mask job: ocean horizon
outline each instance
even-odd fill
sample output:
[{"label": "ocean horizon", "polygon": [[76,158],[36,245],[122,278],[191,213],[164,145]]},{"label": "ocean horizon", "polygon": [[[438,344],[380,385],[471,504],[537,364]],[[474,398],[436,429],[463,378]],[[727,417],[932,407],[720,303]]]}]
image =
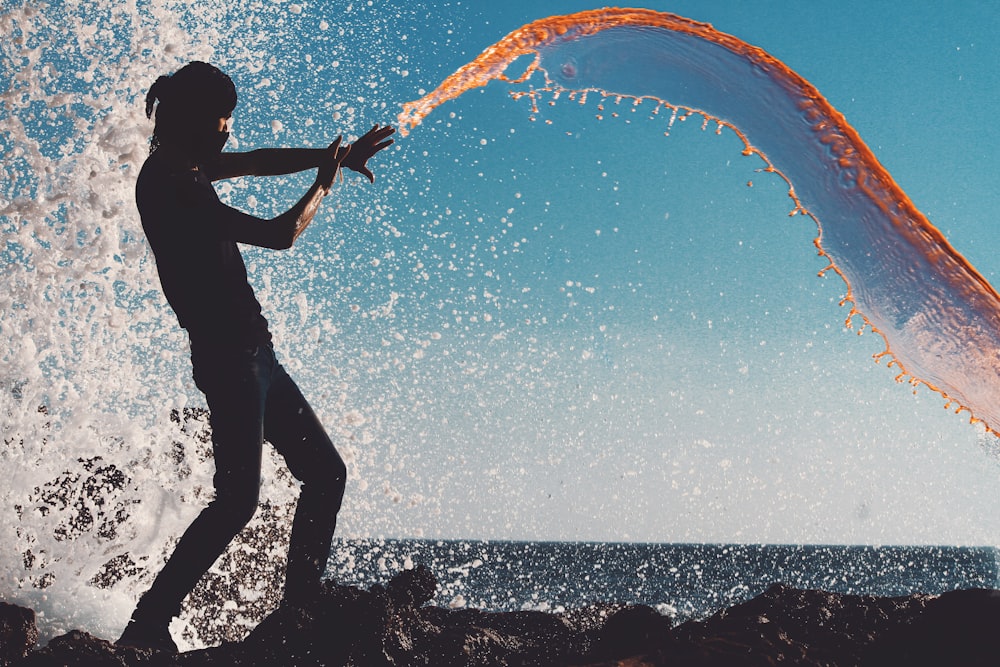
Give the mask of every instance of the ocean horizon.
[{"label": "ocean horizon", "polygon": [[997,588],[1000,577],[1000,554],[994,546],[723,544],[696,544],[506,540],[336,538],[326,574],[339,583],[367,588],[386,583],[396,572],[422,565],[432,570],[439,583],[433,604],[455,608],[466,606],[495,611],[524,610],[559,611],[600,603],[646,604],[680,622],[700,619],[761,594],[774,583],[846,594],[894,597],[916,593],[933,594],[968,588]]}]

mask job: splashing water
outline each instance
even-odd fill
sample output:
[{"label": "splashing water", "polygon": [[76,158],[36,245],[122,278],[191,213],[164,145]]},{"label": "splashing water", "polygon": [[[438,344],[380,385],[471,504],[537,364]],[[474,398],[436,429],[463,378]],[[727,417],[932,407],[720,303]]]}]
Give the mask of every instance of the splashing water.
[{"label": "splashing water", "polygon": [[[557,187],[508,182],[515,190],[475,192],[498,172],[491,143],[506,130],[469,115],[429,142],[399,141],[378,165],[378,189],[347,179],[294,250],[276,254],[244,249],[251,275],[286,363],[334,437],[351,471],[339,535],[567,539],[884,541],[913,496],[882,487],[886,476],[864,448],[829,453],[787,425],[809,411],[735,435],[703,421],[701,408],[718,394],[700,393],[701,370],[715,375],[729,359],[685,369],[679,362],[703,336],[660,288],[671,258],[699,249],[683,245],[665,260],[638,252],[654,242],[641,226],[601,220],[603,237],[556,218]],[[411,73],[434,76],[464,49],[448,11],[407,2],[323,4],[235,0],[224,7],[157,1],[93,0],[40,7],[0,3],[0,222],[5,236],[0,301],[0,395],[6,476],[0,499],[0,598],[38,608],[45,637],[77,626],[104,637],[114,637],[172,543],[207,500],[212,472],[202,399],[190,379],[185,337],[163,299],[133,203],[134,179],[146,155],[150,125],[141,113],[148,84],[192,59],[211,60],[233,76],[239,89],[232,148],[325,144],[342,132],[359,134],[414,96]],[[520,52],[536,58],[515,93],[539,106],[553,97],[600,98],[608,116],[637,102],[656,107],[659,123],[714,117],[746,139],[764,166],[795,182],[795,207],[822,222],[821,248],[849,283],[855,308],[885,336],[902,371],[941,390],[993,426],[977,392],[987,344],[945,364],[949,380],[957,363],[970,367],[961,393],[932,374],[942,367],[919,356],[927,339],[946,357],[981,334],[937,336],[948,327],[978,327],[991,300],[965,294],[947,307],[928,308],[927,299],[948,299],[967,267],[929,227],[903,225],[914,251],[880,248],[877,264],[858,257],[850,243],[860,224],[886,243],[886,220],[922,220],[899,192],[900,215],[887,217],[874,203],[892,187],[887,175],[877,189],[857,185],[880,170],[858,141],[845,169],[828,172],[817,134],[792,100],[803,98],[828,117],[838,117],[783,67],[729,38],[719,45],[705,26],[674,34],[646,13],[650,24],[586,33],[584,20],[541,23],[461,72],[478,76],[445,84],[448,95],[499,77]],[[183,636],[189,646],[236,638],[275,602],[295,485],[273,455],[265,461],[265,507],[185,608]],[[265,218],[289,205],[310,179],[306,176],[219,183],[223,199]],[[889,535],[923,542],[990,533],[991,523],[970,512],[957,521],[943,502],[935,521],[911,520]],[[933,246],[952,263],[892,272]],[[437,91],[403,117],[412,124],[446,98]],[[650,74],[670,66],[684,94],[652,87],[670,83]],[[949,278],[930,291],[910,286],[935,272]],[[664,64],[622,64],[624,50]],[[841,220],[844,210],[875,214],[867,221]],[[727,95],[714,94],[706,80],[722,76]],[[902,285],[907,299],[885,302],[892,285]],[[837,492],[817,490],[815,480],[830,477]],[[789,445],[807,442],[814,461]],[[612,251],[632,263],[607,266]],[[752,395],[747,414],[765,411]],[[579,172],[591,187],[603,175]],[[856,140],[843,124],[828,130]],[[623,507],[613,526],[605,518]],[[952,460],[968,456],[955,445]]]},{"label": "splashing water", "polygon": [[[957,252],[911,202],[848,123],[811,84],[764,51],[702,23],[651,10],[607,9],[541,19],[507,35],[418,101],[407,103],[399,117],[400,126],[414,128],[432,109],[496,78],[515,84],[529,81],[536,72],[544,74],[544,85],[514,95],[530,97],[534,110],[546,98],[601,96],[610,104],[652,102],[664,111],[667,134],[678,117],[700,116],[707,123],[735,131],[745,145],[744,155],[757,155],[765,162],[762,171],[777,173],[788,182],[795,214],[807,214],[815,220],[820,232],[814,243],[832,269],[846,280],[848,292],[842,303],[853,304],[846,324],[856,315],[885,339],[887,347],[877,358],[888,355],[900,371],[896,380],[929,386],[996,433],[1000,423],[1000,297],[992,286]],[[507,67],[525,55],[533,58],[521,76],[507,76]]]},{"label": "splashing water", "polygon": [[[347,62],[345,44],[364,33],[368,61],[376,67],[392,52],[376,34],[387,20],[364,8],[341,10],[338,27],[302,13],[301,6],[242,2],[198,7],[168,2],[143,3],[95,0],[76,3],[0,5],[0,129],[0,222],[4,236],[0,328],[6,343],[0,354],[0,403],[4,444],[0,457],[8,474],[0,494],[0,597],[38,609],[43,639],[77,626],[104,637],[118,636],[139,593],[149,584],[172,543],[204,504],[211,489],[211,451],[202,410],[187,367],[187,340],[164,301],[134,207],[134,181],[147,154],[151,124],[142,113],[149,83],[192,60],[210,60],[251,85],[241,86],[241,107],[273,114],[279,93],[289,84],[306,96],[316,117],[333,118],[333,134],[352,130],[364,108],[381,123],[385,104],[372,94],[371,79],[340,88],[352,103],[336,98],[324,79],[303,79],[303,70],[340,72],[351,81],[356,63]],[[265,462],[269,499],[241,540],[265,556],[240,563],[237,548],[195,594],[215,600],[230,599],[226,571],[255,571],[243,580],[243,611],[258,619],[279,589],[295,485],[273,457]],[[302,260],[280,263],[251,253],[261,299],[270,300],[273,331],[281,338],[291,317],[298,338],[314,341],[333,326],[316,315],[317,301],[279,284]],[[358,478],[366,457],[352,443],[368,442],[366,419],[338,391],[317,406]],[[313,120],[244,113],[231,141],[236,146],[274,145],[276,136],[305,131]],[[284,190],[301,187],[292,177],[267,184],[221,184],[220,194],[249,210],[270,197],[287,206]],[[215,608],[219,615],[184,629],[188,645],[218,640],[227,623],[239,628],[246,615]],[[380,228],[382,215],[353,200],[349,183],[339,191],[339,205]],[[314,34],[307,47],[323,49],[323,63],[314,66],[295,38],[306,24]],[[402,57],[385,66],[385,72],[406,64]]]}]

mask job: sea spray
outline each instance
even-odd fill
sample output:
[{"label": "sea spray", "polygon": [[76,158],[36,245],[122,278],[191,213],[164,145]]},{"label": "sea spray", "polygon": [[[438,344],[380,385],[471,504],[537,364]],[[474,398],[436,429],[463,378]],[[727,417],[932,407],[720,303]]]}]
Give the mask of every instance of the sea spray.
[{"label": "sea spray", "polygon": [[[76,626],[104,637],[115,636],[176,537],[210,497],[212,466],[201,397],[191,382],[186,337],[164,301],[134,207],[134,182],[147,153],[151,124],[143,115],[144,96],[152,81],[194,59],[214,61],[240,78],[265,81],[269,44],[293,28],[284,24],[288,7],[198,6],[159,2],[141,4],[100,0],[60,6],[18,6],[0,13],[2,78],[0,223],[5,235],[0,330],[8,343],[0,354],[0,410],[5,447],[0,455],[10,473],[0,495],[1,597],[38,609],[44,639]],[[283,556],[273,553],[287,536],[288,511],[297,496],[296,486],[273,455],[266,463],[267,503],[240,544],[271,545],[264,562],[274,571],[267,588],[277,590]],[[276,336],[287,339],[285,321],[296,330],[301,322],[280,312],[288,289],[264,277],[261,297],[273,307]],[[247,121],[232,143],[251,148],[259,136],[271,145],[280,121],[258,129]],[[318,409],[340,437],[354,430],[325,405]],[[195,644],[214,637],[205,624],[187,625],[186,637]],[[234,594],[209,581],[205,584],[220,605]],[[260,608],[247,613],[258,620],[270,601],[259,594]],[[337,113],[343,132],[354,114]],[[223,196],[232,196],[232,186],[222,186]],[[266,541],[253,535],[268,530]],[[348,444],[344,457],[355,459]]]}]

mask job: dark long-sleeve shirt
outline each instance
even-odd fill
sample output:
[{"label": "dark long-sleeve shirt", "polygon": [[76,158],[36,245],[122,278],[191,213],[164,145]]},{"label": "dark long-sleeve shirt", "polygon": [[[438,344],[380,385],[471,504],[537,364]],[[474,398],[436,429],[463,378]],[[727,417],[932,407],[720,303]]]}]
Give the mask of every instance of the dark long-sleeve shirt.
[{"label": "dark long-sleeve shirt", "polygon": [[264,220],[248,215],[222,203],[211,184],[200,170],[177,170],[154,153],[145,163],[137,180],[136,199],[143,227],[154,254],[163,291],[181,326],[188,331],[192,344],[217,347],[246,346],[267,343],[271,337],[259,303],[248,280],[245,264],[231,232],[241,225],[267,224]]}]

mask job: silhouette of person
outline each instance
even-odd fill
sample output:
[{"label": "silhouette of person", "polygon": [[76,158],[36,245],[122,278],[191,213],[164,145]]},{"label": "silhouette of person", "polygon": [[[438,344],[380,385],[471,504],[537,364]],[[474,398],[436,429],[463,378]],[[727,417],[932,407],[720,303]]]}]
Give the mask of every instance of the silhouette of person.
[{"label": "silhouette of person", "polygon": [[[345,488],[346,466],[300,390],[275,357],[268,325],[248,279],[238,242],[274,249],[288,249],[312,220],[342,166],[375,180],[367,160],[392,143],[393,127],[377,125],[349,147],[339,137],[325,149],[263,149],[241,153],[221,152],[229,137],[228,125],[238,97],[231,78],[209,63],[192,62],[172,75],[158,78],[146,96],[146,117],[156,116],[149,154],[136,183],[137,208],[155,259],[163,293],[189,337],[194,380],[209,405],[215,468],[215,497],[186,530],[149,590],[143,595],[117,644],[177,652],[167,626],[186,596],[252,516],[258,505],[263,440],[271,442],[301,485],[291,533],[283,605],[306,608],[319,590]],[[317,168],[316,180],[294,206],[272,219],[260,219],[222,204],[210,182],[239,176],[285,174]]]}]

